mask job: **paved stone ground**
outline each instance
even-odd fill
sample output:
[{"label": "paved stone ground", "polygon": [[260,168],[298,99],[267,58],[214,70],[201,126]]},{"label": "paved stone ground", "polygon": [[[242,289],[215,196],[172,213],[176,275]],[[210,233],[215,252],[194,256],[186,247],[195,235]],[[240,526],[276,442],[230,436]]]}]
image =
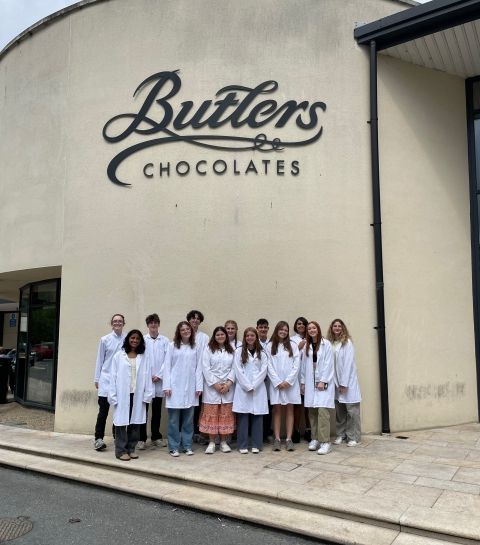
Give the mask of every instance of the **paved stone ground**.
[{"label": "paved stone ground", "polygon": [[[265,516],[268,520],[268,509],[275,509],[274,503],[295,506],[297,520],[299,510],[325,512],[353,520],[375,520],[382,526],[398,532],[405,528],[443,536],[454,536],[453,542],[480,543],[480,424],[472,423],[458,426],[402,433],[403,438],[364,435],[359,446],[351,449],[344,444],[335,446],[329,455],[323,457],[308,451],[306,443],[298,444],[296,452],[272,452],[267,444],[261,454],[242,455],[235,451],[228,454],[217,452],[210,456],[203,454],[204,447],[194,445],[196,456],[172,458],[166,448],[149,449],[139,452],[140,459],[126,463],[115,460],[110,437],[108,449],[102,453],[94,451],[90,436],[33,431],[0,425],[0,448],[4,446],[4,457],[18,458],[18,466],[60,475],[64,470],[74,472],[78,479],[93,482],[92,472],[95,467],[121,471],[124,477],[116,475],[116,485],[131,472],[137,473],[134,487],[141,481],[138,471],[146,477],[143,486],[160,494],[165,501],[175,501],[179,496],[178,491],[181,482],[197,487],[197,492],[185,504],[196,506],[195,497],[212,490],[219,494],[224,490],[239,494],[253,495],[259,507],[267,509]],[[54,460],[23,459],[19,451],[63,458]],[[177,479],[176,484],[154,484],[147,477]],[[384,535],[382,543],[393,543],[392,535]],[[242,508],[241,503],[232,504],[232,511]],[[217,502],[227,501],[222,495]],[[395,534],[396,545],[400,537]],[[220,513],[224,505],[219,503]]]},{"label": "paved stone ground", "polygon": [[41,409],[31,408],[25,407],[15,402],[11,401],[9,403],[0,405],[0,424],[44,431],[53,431],[54,427],[54,413]]}]

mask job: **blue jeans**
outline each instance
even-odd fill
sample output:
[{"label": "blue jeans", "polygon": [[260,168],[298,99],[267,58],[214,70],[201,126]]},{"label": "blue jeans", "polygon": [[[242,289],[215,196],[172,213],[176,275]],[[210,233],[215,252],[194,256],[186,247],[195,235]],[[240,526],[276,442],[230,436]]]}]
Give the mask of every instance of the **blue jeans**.
[{"label": "blue jeans", "polygon": [[176,409],[168,408],[168,430],[167,428],[168,445],[169,451],[184,449],[185,450],[192,448],[193,428],[194,407],[183,409]]}]

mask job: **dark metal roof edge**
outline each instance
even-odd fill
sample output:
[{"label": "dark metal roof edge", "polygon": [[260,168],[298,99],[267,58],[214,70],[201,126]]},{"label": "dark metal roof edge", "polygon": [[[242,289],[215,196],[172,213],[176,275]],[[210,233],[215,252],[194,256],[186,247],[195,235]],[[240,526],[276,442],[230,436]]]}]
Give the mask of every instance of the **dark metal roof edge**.
[{"label": "dark metal roof edge", "polygon": [[361,45],[368,44],[372,39],[376,41],[378,50],[387,48],[423,36],[480,18],[480,0],[432,0],[431,2],[413,7],[370,23],[354,28],[354,39]]},{"label": "dark metal roof edge", "polygon": [[0,60],[16,45],[39,30],[53,22],[55,22],[61,18],[71,14],[71,13],[82,9],[91,5],[106,1],[107,0],[80,0],[80,1],[59,10],[49,15],[38,21],[23,31],[11,40],[0,52]]}]

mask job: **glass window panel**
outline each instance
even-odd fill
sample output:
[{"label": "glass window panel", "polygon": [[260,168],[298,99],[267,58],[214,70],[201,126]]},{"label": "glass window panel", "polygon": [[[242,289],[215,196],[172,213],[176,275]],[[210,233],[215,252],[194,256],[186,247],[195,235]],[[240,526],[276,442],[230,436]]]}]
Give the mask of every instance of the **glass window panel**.
[{"label": "glass window panel", "polygon": [[27,365],[28,328],[28,315],[29,309],[30,287],[28,286],[21,289],[20,294],[19,315],[20,325],[17,343],[16,374],[16,388],[15,392],[17,397],[23,400],[25,391],[25,381]]},{"label": "glass window panel", "polygon": [[27,384],[26,401],[52,405],[52,396],[56,355],[57,307],[57,281],[52,281],[33,285],[31,289],[31,304],[30,308],[28,344],[30,355],[30,359],[27,371]]}]

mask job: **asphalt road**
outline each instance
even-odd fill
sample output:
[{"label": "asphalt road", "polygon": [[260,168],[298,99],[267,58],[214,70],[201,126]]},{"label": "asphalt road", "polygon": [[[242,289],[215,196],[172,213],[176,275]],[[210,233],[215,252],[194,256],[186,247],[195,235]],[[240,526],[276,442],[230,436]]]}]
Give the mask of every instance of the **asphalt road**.
[{"label": "asphalt road", "polygon": [[[320,542],[233,520],[129,495],[27,472],[0,467],[0,519],[20,516],[29,517],[34,526],[30,533],[8,542],[14,545],[196,545],[200,543],[207,545],[311,545]],[[80,522],[69,522],[72,518]]]}]

